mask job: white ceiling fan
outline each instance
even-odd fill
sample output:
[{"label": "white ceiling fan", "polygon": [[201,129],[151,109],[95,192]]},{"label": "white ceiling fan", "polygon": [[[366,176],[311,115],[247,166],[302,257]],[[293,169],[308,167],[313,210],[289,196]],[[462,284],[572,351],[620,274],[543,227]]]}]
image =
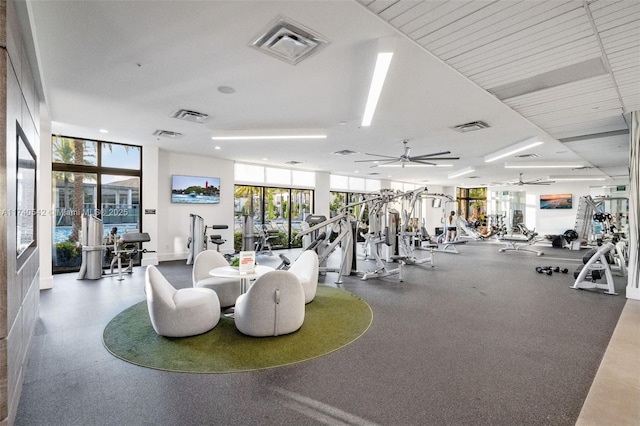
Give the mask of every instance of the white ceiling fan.
[{"label": "white ceiling fan", "polygon": [[524,181],[523,178],[523,173],[519,173],[519,179],[516,181],[511,181],[506,183],[509,185],[521,186],[526,185],[549,185],[555,183],[555,181],[546,180],[538,179],[530,181]]},{"label": "white ceiling fan", "polygon": [[442,155],[446,155],[452,153],[449,151],[445,151],[414,156],[410,156],[411,149],[408,145],[408,140],[404,139],[402,142],[404,146],[404,152],[398,157],[369,153],[364,154],[381,158],[380,159],[360,160],[355,160],[355,162],[373,162],[377,163],[370,167],[389,165],[396,163],[399,163],[403,167],[408,163],[414,163],[422,165],[433,166],[437,165],[431,161],[446,160],[458,160],[460,157],[439,157]]}]

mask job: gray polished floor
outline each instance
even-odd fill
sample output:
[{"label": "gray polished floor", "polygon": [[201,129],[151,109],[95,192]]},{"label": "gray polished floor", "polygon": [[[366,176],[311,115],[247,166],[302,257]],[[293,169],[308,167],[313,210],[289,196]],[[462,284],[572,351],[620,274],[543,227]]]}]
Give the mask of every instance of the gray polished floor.
[{"label": "gray polished floor", "polygon": [[[95,281],[76,281],[75,274],[54,276],[54,289],[42,291],[40,315],[15,425],[153,425],[217,424],[234,425],[369,424],[392,425],[574,425],[625,302],[624,293],[626,279],[616,276],[617,297],[570,289],[575,271],[584,252],[544,247],[544,257],[522,252],[497,252],[501,245],[486,242],[470,242],[459,247],[460,254],[435,253],[435,265],[407,265],[403,268],[404,282],[399,282],[397,275],[364,281],[355,275],[345,277],[342,284],[334,284],[337,274],[329,273],[320,280],[358,295],[373,308],[373,324],[364,336],[341,350],[313,360],[281,368],[235,374],[186,374],[162,372],[132,365],[111,356],[100,342],[104,326],[120,311],[144,299],[142,267],[119,282],[114,276]],[[190,267],[179,261],[160,264],[162,269],[178,287],[190,284]],[[567,266],[569,274],[542,275],[534,271],[535,266]],[[280,261],[277,256],[260,256],[260,263],[276,265]],[[374,270],[374,262],[358,260],[359,271]],[[417,256],[429,256],[423,250]]]}]

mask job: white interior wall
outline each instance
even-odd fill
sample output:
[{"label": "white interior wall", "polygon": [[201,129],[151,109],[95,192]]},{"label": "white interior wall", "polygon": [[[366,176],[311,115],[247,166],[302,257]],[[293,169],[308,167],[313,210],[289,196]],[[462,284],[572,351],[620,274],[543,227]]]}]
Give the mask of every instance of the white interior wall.
[{"label": "white interior wall", "polygon": [[[495,187],[491,187],[490,191],[526,191],[526,197],[525,224],[529,229],[535,229],[539,235],[552,235],[564,233],[566,230],[574,228],[579,198],[590,194],[590,187],[594,182],[567,182],[565,183],[558,183],[551,186],[537,185]],[[572,194],[572,198],[573,204],[571,209],[539,209],[539,203],[540,195],[546,194]]]},{"label": "white interior wall", "polygon": [[[211,233],[220,234],[226,241],[219,249],[224,252],[233,252],[234,189],[234,162],[210,157],[187,155],[160,150],[158,157],[157,204],[158,242],[157,248],[159,261],[186,259],[188,255],[189,222],[190,214],[197,214],[203,218],[205,225],[229,225],[228,229],[215,230]],[[220,178],[220,204],[179,204],[171,203],[171,175],[208,176]]]}]

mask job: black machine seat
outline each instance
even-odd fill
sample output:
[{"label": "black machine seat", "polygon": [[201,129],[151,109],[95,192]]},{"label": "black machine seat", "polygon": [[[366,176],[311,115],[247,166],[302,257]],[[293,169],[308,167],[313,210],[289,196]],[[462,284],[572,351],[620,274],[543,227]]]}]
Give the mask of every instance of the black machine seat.
[{"label": "black machine seat", "polygon": [[[215,234],[209,236],[209,240],[211,243],[216,245],[217,251],[220,251],[220,245],[224,244],[227,240],[222,238],[222,235]],[[209,228],[214,229],[228,229],[228,225],[211,225],[213,226],[209,226]],[[206,233],[206,228],[205,231]]]},{"label": "black machine seat", "polygon": [[142,233],[138,232],[126,232],[120,236],[120,242],[123,244],[150,242],[151,240],[149,234],[145,232]]}]

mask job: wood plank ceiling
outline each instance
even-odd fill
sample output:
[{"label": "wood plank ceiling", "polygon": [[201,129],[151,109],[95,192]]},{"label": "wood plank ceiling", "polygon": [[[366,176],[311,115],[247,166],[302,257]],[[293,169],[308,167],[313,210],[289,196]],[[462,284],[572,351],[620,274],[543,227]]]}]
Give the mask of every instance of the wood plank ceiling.
[{"label": "wood plank ceiling", "polygon": [[522,115],[611,176],[619,176],[628,161],[627,113],[640,109],[640,2],[635,0],[582,0],[464,1],[358,0],[364,6],[431,53],[484,89],[492,93]]}]

